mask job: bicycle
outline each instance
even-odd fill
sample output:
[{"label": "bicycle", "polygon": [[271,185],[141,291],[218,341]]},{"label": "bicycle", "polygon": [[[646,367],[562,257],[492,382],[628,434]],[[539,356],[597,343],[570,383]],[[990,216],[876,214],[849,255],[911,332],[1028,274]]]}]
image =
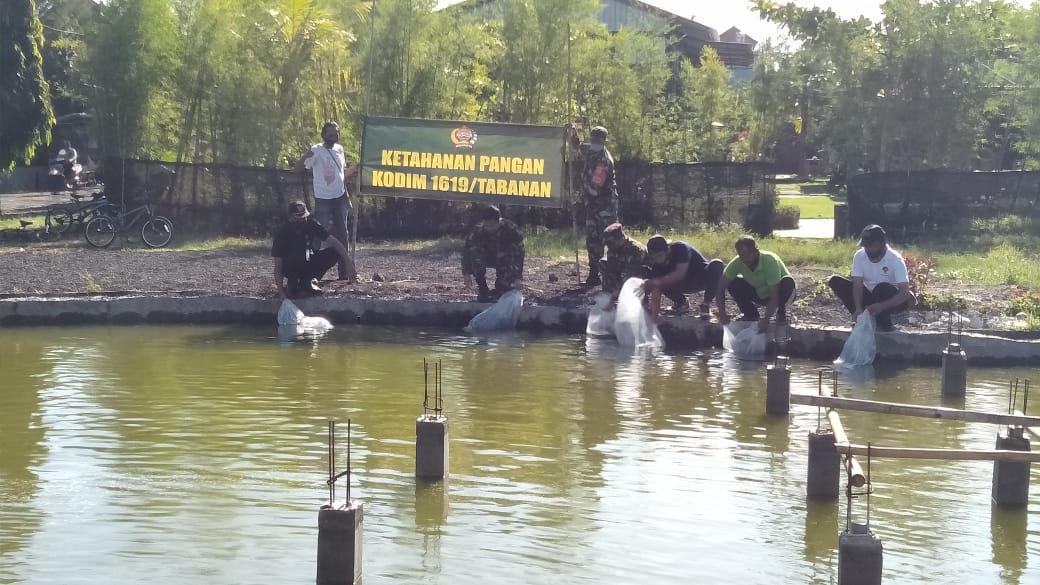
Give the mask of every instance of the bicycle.
[{"label": "bicycle", "polygon": [[36,242],[52,242],[57,240],[61,236],[56,232],[46,227],[32,230],[27,228],[34,222],[19,219],[20,227],[0,230],[0,242],[6,243],[11,242],[23,242],[27,243]]},{"label": "bicycle", "polygon": [[140,228],[141,240],[148,246],[152,248],[160,248],[165,246],[172,240],[174,229],[172,221],[165,217],[154,214],[149,204],[145,200],[140,206],[112,216],[102,215],[96,216],[87,223],[85,229],[85,236],[88,243],[97,248],[107,247],[113,242],[117,234],[130,231],[140,220],[144,220]]},{"label": "bicycle", "polygon": [[85,223],[98,215],[118,215],[118,207],[111,203],[103,192],[98,191],[92,194],[90,201],[82,202],[85,196],[74,193],[70,194],[70,198],[75,202],[71,204],[58,204],[49,207],[45,217],[45,226],[61,235],[69,231],[74,223]]}]

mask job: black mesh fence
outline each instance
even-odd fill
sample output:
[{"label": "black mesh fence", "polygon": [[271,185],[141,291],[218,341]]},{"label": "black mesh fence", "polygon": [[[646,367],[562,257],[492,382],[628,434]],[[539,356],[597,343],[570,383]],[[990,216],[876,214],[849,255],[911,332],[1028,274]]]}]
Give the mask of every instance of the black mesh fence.
[{"label": "black mesh fence", "polygon": [[[300,199],[313,203],[310,174],[276,169],[209,164],[175,163],[135,160],[109,160],[105,166],[104,180],[111,197],[118,201],[125,190],[129,200],[146,199],[158,206],[159,212],[175,220],[180,231],[229,235],[265,236],[284,220],[284,212],[289,202]],[[736,224],[762,235],[771,232],[776,199],[772,182],[766,180],[772,168],[762,163],[734,163],[664,164],[622,160],[617,166],[621,221],[630,226],[677,229],[705,225]],[[428,237],[463,233],[471,223],[471,203],[363,196],[357,202],[360,237],[370,239]],[[578,213],[578,226],[583,225],[582,210],[505,206],[502,214],[522,225],[537,225],[552,228],[570,227],[572,211]],[[577,167],[571,178],[578,181]]]},{"label": "black mesh fence", "polygon": [[945,235],[969,229],[973,220],[1014,215],[1040,217],[1040,171],[1014,171],[980,172],[942,170],[911,172],[870,173],[852,177],[848,183],[849,233],[857,233],[866,225],[873,223],[880,224],[898,241],[910,241],[922,237]]}]

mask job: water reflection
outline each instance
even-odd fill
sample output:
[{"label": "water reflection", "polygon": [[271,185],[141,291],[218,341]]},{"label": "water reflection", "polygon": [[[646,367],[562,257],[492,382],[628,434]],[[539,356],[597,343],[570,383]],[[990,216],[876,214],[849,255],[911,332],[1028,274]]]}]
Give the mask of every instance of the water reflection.
[{"label": "water reflection", "polygon": [[[18,552],[30,543],[34,533],[38,530],[44,515],[37,507],[35,500],[40,488],[39,468],[48,453],[42,416],[40,395],[48,368],[48,362],[43,359],[49,348],[34,340],[12,340],[0,354],[0,374],[4,380],[0,394],[0,518],[4,519],[0,524],[0,559],[18,558]],[[0,561],[0,583],[13,583],[8,578],[14,571],[4,569],[6,563]]]},{"label": "water reflection", "polygon": [[992,561],[1001,567],[1000,576],[1001,582],[1008,585],[1018,585],[1023,583],[1022,578],[1028,563],[1028,511],[1023,509],[1007,509],[994,504],[991,508]]}]

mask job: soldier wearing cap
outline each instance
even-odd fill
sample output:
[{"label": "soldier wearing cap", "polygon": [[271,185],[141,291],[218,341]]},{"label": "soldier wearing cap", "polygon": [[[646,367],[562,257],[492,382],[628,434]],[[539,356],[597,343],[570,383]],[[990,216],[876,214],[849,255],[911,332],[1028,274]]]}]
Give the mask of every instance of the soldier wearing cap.
[{"label": "soldier wearing cap", "polygon": [[854,254],[851,272],[851,280],[838,275],[832,275],[828,281],[829,287],[856,319],[865,310],[875,316],[879,331],[893,331],[892,315],[906,310],[916,301],[910,289],[907,266],[901,254],[887,245],[886,233],[880,225],[872,224],[862,230],[859,242],[861,249]]},{"label": "soldier wearing cap", "polygon": [[[509,220],[502,218],[500,210],[496,206],[488,205],[479,209],[476,228],[466,239],[462,253],[461,266],[466,287],[471,290],[474,279],[478,287],[478,302],[489,302],[495,300],[503,293],[509,290],[522,288],[522,282],[525,256],[523,236],[516,224]],[[494,268],[496,276],[494,292],[489,289],[486,274],[489,267]]]},{"label": "soldier wearing cap", "polygon": [[599,270],[602,280],[602,290],[610,293],[612,300],[616,302],[623,284],[631,277],[643,278],[648,274],[649,268],[646,264],[647,249],[641,243],[630,238],[623,231],[622,223],[613,223],[604,229],[602,237],[607,249],[607,258],[599,261]]},{"label": "soldier wearing cap", "polygon": [[357,274],[343,244],[310,216],[307,206],[303,201],[294,201],[288,207],[288,221],[275,233],[271,254],[274,260],[274,282],[281,299],[305,297],[323,293],[317,284],[331,267],[340,262],[345,263],[351,272]]},{"label": "soldier wearing cap", "polygon": [[599,270],[605,244],[602,237],[606,227],[618,221],[618,196],[615,179],[615,167],[613,158],[605,146],[608,132],[603,126],[596,126],[591,130],[588,143],[582,144],[573,125],[568,123],[566,127],[566,133],[573,147],[578,150],[584,161],[581,179],[580,198],[585,209],[586,245],[590,272],[585,284],[589,286],[601,285],[601,279]]}]

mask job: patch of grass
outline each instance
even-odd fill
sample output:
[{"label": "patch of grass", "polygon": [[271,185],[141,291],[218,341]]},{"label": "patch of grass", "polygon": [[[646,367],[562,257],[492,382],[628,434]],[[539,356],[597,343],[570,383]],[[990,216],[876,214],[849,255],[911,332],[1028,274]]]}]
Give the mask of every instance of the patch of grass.
[{"label": "patch of grass", "polygon": [[780,206],[785,207],[794,207],[798,208],[802,219],[832,219],[834,216],[834,202],[829,196],[787,196],[781,195],[778,197]]},{"label": "patch of grass", "polygon": [[33,215],[31,216],[9,216],[0,218],[0,229],[21,228],[20,220],[30,221],[33,223],[28,229],[44,227],[45,215]]},{"label": "patch of grass", "polygon": [[1004,285],[1021,285],[1040,286],[1040,257],[1034,254],[1028,254],[1018,247],[1005,243],[992,248],[982,256],[971,254],[945,254],[937,256],[937,272],[939,276],[977,284]]},{"label": "patch of grass", "polygon": [[153,250],[160,252],[166,250],[191,251],[236,250],[245,250],[269,248],[271,244],[270,240],[242,237],[219,237],[221,238],[203,239],[197,239],[180,242],[167,248],[162,248]]},{"label": "patch of grass", "polygon": [[84,280],[84,291],[88,293],[99,293],[103,291],[105,283],[96,279],[93,275],[87,272],[78,274]]}]

